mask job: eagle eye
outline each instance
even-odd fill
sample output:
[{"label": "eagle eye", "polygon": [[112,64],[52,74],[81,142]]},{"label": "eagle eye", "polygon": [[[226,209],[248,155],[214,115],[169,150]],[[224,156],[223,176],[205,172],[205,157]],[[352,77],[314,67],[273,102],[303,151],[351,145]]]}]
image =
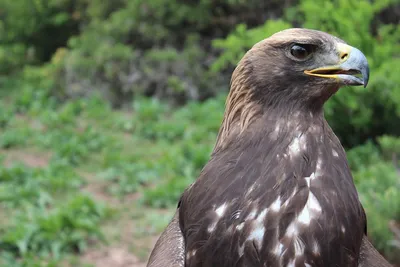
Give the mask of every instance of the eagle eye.
[{"label": "eagle eye", "polygon": [[291,55],[297,59],[302,60],[304,60],[308,58],[311,54],[313,52],[312,45],[300,44],[294,44],[293,46],[292,44],[290,51]]}]

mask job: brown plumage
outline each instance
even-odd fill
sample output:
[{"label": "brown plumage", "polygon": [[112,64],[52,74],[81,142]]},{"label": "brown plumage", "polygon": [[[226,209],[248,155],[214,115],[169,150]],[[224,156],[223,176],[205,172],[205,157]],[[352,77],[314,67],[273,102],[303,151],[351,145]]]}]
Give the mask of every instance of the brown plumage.
[{"label": "brown plumage", "polygon": [[[369,74],[367,60],[360,51],[347,45],[341,40],[326,33],[304,29],[290,29],[278,33],[256,44],[240,61],[232,76],[230,93],[227,98],[226,109],[215,147],[210,159],[195,182],[182,195],[177,214],[158,242],[150,258],[148,266],[184,266],[188,267],[211,266],[229,267],[234,266],[309,267],[346,266],[389,266],[366,240],[366,218],[357,194],[343,148],[323,116],[323,103],[343,85],[366,85]],[[363,80],[352,74],[362,73]]]}]

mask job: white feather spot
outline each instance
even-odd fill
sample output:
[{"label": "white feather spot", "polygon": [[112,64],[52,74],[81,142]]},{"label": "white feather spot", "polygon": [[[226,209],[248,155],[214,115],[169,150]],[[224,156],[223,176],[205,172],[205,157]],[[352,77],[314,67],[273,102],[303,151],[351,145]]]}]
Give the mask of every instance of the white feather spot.
[{"label": "white feather spot", "polygon": [[239,246],[238,253],[240,257],[244,254],[244,244],[241,246]]},{"label": "white feather spot", "polygon": [[341,229],[342,233],[345,233],[346,230],[344,226],[342,224]]},{"label": "white feather spot", "polygon": [[217,223],[217,221],[214,222],[208,226],[208,232],[210,233],[214,231]]},{"label": "white feather spot", "polygon": [[280,124],[277,124],[274,131],[277,135],[278,134],[280,129]]},{"label": "white feather spot", "polygon": [[298,234],[298,228],[296,223],[294,222],[292,222],[289,226],[286,231],[286,236],[290,237],[289,238],[294,236]]},{"label": "white feather spot", "polygon": [[257,217],[256,222],[259,224],[263,224],[263,222],[268,211],[268,209],[267,208],[263,210]]},{"label": "white feather spot", "polygon": [[293,258],[287,265],[287,267],[295,267],[295,261]]},{"label": "white feather spot", "polygon": [[316,166],[315,176],[316,178],[322,175],[322,162],[321,158],[318,158]]},{"label": "white feather spot", "polygon": [[279,242],[279,245],[278,243],[273,251],[274,254],[278,256],[280,256],[283,252],[284,246],[283,244]]},{"label": "white feather spot", "polygon": [[244,226],[244,222],[240,223],[240,224],[236,226],[236,230],[239,231],[241,231],[242,230]]},{"label": "white feather spot", "polygon": [[248,190],[248,194],[252,192],[255,188],[257,186],[254,184],[252,184]]},{"label": "white feather spot", "polygon": [[274,130],[271,134],[271,136],[273,139],[277,139],[279,135],[280,130],[281,126],[280,128],[280,123],[277,123]]},{"label": "white feather spot", "polygon": [[216,209],[216,212],[219,217],[222,217],[224,213],[225,212],[227,207],[226,203],[224,203]]},{"label": "white feather spot", "polygon": [[260,248],[261,248],[263,239],[265,233],[265,229],[263,225],[258,225],[250,234],[248,238],[247,239],[248,241],[253,240],[257,242],[259,247]]},{"label": "white feather spot", "polygon": [[309,177],[305,177],[305,179],[307,183],[308,187],[312,186],[311,185],[311,181],[315,179],[316,177],[315,178],[315,173],[313,172]]},{"label": "white feather spot", "polygon": [[309,209],[306,207],[304,207],[302,211],[299,215],[298,218],[299,222],[300,222],[307,225],[311,222],[311,217]]},{"label": "white feather spot", "polygon": [[316,134],[318,129],[316,126],[317,125],[312,125],[310,128],[310,132],[314,134]]},{"label": "white feather spot", "polygon": [[257,210],[254,208],[249,214],[246,219],[246,220],[250,220],[254,219],[257,213]]},{"label": "white feather spot", "polygon": [[302,255],[304,254],[304,250],[305,246],[303,242],[300,238],[296,238],[295,242],[294,243],[295,255],[298,256]]},{"label": "white feather spot", "polygon": [[314,195],[313,193],[310,193],[307,203],[309,207],[309,209],[314,211],[317,212],[321,212],[322,210],[318,200],[317,199]]},{"label": "white feather spot", "polygon": [[309,177],[305,177],[306,182],[308,187],[310,188],[311,184],[311,180],[314,180],[315,178],[315,173],[312,173]]},{"label": "white feather spot", "polygon": [[225,212],[227,207],[227,203],[226,202],[224,203],[218,207],[215,211],[218,217],[214,220],[214,222],[210,224],[208,228],[208,232],[210,232],[210,233],[214,231],[219,220],[219,218],[221,218]]},{"label": "white feather spot", "polygon": [[332,195],[333,196],[337,197],[338,194],[337,193],[335,190],[330,190],[330,192]]},{"label": "white feather spot", "polygon": [[321,211],[321,207],[317,199],[314,195],[313,193],[310,193],[307,200],[306,204],[301,212],[298,217],[298,220],[299,222],[307,225],[310,224],[311,220],[318,215]]},{"label": "white feather spot", "polygon": [[312,247],[312,252],[315,254],[319,254],[319,248],[318,244],[316,240],[314,240]]},{"label": "white feather spot", "polygon": [[196,252],[196,249],[193,249],[193,250],[189,252],[186,254],[186,258],[189,259],[194,256],[195,256]]},{"label": "white feather spot", "polygon": [[337,151],[333,149],[332,151],[332,155],[335,157],[338,157],[339,156]]},{"label": "white feather spot", "polygon": [[305,177],[306,182],[308,187],[310,187],[311,179],[310,177]]},{"label": "white feather spot", "polygon": [[306,263],[305,262],[305,267],[312,267],[310,264]]},{"label": "white feather spot", "polygon": [[278,198],[272,203],[270,207],[272,211],[277,212],[280,210],[281,206],[281,198],[279,195]]},{"label": "white feather spot", "polygon": [[289,146],[289,151],[291,155],[298,155],[301,151],[306,149],[306,140],[305,135],[301,134],[300,135],[294,138]]}]

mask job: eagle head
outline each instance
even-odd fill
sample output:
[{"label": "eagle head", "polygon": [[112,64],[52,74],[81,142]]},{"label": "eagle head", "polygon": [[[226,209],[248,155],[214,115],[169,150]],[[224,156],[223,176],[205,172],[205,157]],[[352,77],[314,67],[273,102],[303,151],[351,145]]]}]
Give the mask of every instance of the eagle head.
[{"label": "eagle head", "polygon": [[347,44],[342,40],[327,33],[315,30],[298,28],[294,28],[281,31],[255,44],[242,58],[233,72],[230,91],[227,98],[224,119],[218,137],[216,147],[220,145],[229,133],[237,134],[245,130],[250,123],[263,114],[280,112],[277,116],[283,117],[285,113],[293,113],[297,111],[310,113],[317,112],[321,113],[323,105],[329,97],[335,93],[342,85],[367,85],[369,77],[369,67],[366,57],[360,50]]},{"label": "eagle head", "polygon": [[369,77],[369,68],[367,60],[363,53],[358,49],[348,45],[342,40],[324,32],[314,30],[293,28],[279,32],[257,43],[248,51],[239,64],[237,70],[243,74],[243,68],[247,69],[249,86],[254,92],[254,98],[268,102],[272,101],[277,105],[284,101],[288,104],[312,105],[322,104],[343,85],[367,85]]}]

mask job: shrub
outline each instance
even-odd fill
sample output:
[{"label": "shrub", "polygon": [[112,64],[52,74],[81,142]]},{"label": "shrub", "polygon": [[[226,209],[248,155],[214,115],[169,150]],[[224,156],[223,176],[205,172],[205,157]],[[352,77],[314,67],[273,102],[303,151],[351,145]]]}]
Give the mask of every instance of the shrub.
[{"label": "shrub", "polygon": [[34,1],[26,0],[19,1],[5,0],[0,2],[1,17],[0,24],[0,74],[9,74],[21,68],[25,63],[36,63],[45,61],[50,59],[57,47],[65,45],[68,38],[78,31],[79,16],[68,10],[74,9],[75,1],[63,0],[53,0],[49,1],[45,0],[38,0]]},{"label": "shrub", "polygon": [[[58,98],[77,97],[99,91],[116,106],[124,104],[137,94],[154,95],[180,103],[190,99],[204,99],[214,95],[221,90],[225,90],[230,76],[208,71],[210,66],[216,55],[216,51],[210,45],[212,38],[224,36],[239,22],[247,22],[250,26],[258,25],[268,18],[279,16],[284,8],[291,4],[292,0],[285,1],[285,5],[280,5],[278,1],[270,1],[263,3],[256,1],[239,1],[233,0],[213,1],[203,0],[195,2],[167,2],[158,0],[148,1],[140,0],[132,1],[118,0],[112,5],[101,1],[67,0],[61,1],[53,0],[47,4],[42,1],[35,1],[35,7],[41,11],[33,14],[30,9],[11,2],[5,7],[6,12],[17,10],[25,14],[31,14],[32,30],[24,32],[19,28],[18,23],[10,18],[11,33],[15,31],[15,38],[9,40],[13,44],[18,42],[13,39],[22,39],[21,57],[28,52],[30,46],[34,47],[36,57],[46,61],[47,57],[40,57],[39,54],[54,54],[51,61],[42,70],[34,73],[41,79],[51,81],[47,85]],[[52,31],[58,31],[64,34],[59,35],[62,41],[45,38]],[[33,44],[23,40],[38,37],[38,42]]]}]

